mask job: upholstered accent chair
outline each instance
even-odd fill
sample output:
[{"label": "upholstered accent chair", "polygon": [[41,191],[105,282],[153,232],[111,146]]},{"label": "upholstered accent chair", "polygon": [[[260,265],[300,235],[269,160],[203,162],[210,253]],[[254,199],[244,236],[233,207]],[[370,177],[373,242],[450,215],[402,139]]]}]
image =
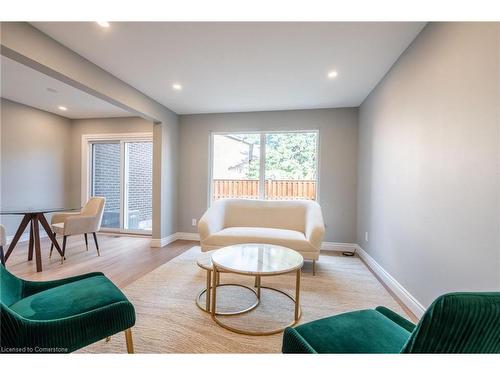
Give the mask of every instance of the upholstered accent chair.
[{"label": "upholstered accent chair", "polygon": [[131,328],[135,323],[135,311],[133,306],[119,289],[101,273],[96,272],[54,281],[35,282],[19,279],[0,265],[0,293],[1,323],[0,338],[2,350],[10,353],[23,352],[65,353],[74,351],[125,330],[127,352],[133,353],[133,346]]},{"label": "upholstered accent chair", "polygon": [[284,201],[275,201],[240,199],[221,199],[214,202],[201,218],[198,226],[202,251],[208,251],[231,245],[246,243],[261,243],[285,246],[299,252],[305,259],[313,261],[313,275],[315,272],[315,263],[319,257],[320,249],[324,236],[325,230],[321,208],[317,202],[304,200]]},{"label": "upholstered accent chair", "polygon": [[[101,223],[103,215],[105,203],[105,197],[92,197],[85,205],[81,211],[77,212],[58,212],[53,214],[51,220],[51,227],[55,236],[58,235],[63,235],[63,244],[62,249],[63,253],[62,262],[65,258],[65,253],[67,238],[69,236],[83,234],[85,239],[86,248],[88,251],[88,234],[92,232],[98,256],[100,256],[99,247],[97,239],[96,232],[100,230]],[[52,255],[53,247],[53,243],[50,250],[50,256]]]},{"label": "upholstered accent chair", "polygon": [[451,293],[438,297],[426,311],[420,322],[416,325],[385,307],[378,307],[373,310],[362,310],[341,314],[304,324],[294,328],[288,328],[284,331],[282,353],[500,353],[500,293],[495,292],[485,293]]},{"label": "upholstered accent chair", "polygon": [[3,247],[5,246],[7,242],[6,235],[6,231],[4,226],[0,224],[0,261],[2,265],[5,265],[5,260],[4,251]]}]

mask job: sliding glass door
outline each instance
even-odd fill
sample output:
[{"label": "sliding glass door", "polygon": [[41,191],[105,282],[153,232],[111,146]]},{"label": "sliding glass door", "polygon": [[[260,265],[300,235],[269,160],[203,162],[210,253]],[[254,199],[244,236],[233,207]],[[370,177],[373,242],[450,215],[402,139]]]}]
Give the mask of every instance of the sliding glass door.
[{"label": "sliding glass door", "polygon": [[106,203],[101,227],[104,229],[128,232],[151,232],[152,228],[152,168],[153,146],[151,138],[140,138],[134,139],[129,137],[120,139],[117,135],[108,140],[104,139],[92,140],[88,142],[89,154],[89,196],[102,196],[106,198]]},{"label": "sliding glass door", "polygon": [[91,196],[105,197],[106,201],[104,211],[102,222],[102,227],[107,228],[121,228],[121,221],[120,217],[121,207],[121,146],[119,142],[109,143],[100,142],[92,144],[92,163]]}]

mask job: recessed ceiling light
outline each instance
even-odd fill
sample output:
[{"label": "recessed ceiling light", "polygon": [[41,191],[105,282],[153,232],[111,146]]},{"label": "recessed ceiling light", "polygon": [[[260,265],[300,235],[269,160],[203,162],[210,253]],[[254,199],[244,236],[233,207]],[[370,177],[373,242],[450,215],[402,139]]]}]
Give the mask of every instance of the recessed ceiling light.
[{"label": "recessed ceiling light", "polygon": [[66,111],[67,109],[67,108],[63,106],[59,106],[58,109],[62,111]]},{"label": "recessed ceiling light", "polygon": [[96,23],[100,26],[104,28],[109,28],[110,26],[109,22],[105,21],[97,21]]},{"label": "recessed ceiling light", "polygon": [[337,71],[330,71],[328,74],[328,78],[336,78],[338,75]]},{"label": "recessed ceiling light", "polygon": [[182,88],[182,86],[180,84],[176,83],[172,85],[172,88],[175,90],[181,90]]}]

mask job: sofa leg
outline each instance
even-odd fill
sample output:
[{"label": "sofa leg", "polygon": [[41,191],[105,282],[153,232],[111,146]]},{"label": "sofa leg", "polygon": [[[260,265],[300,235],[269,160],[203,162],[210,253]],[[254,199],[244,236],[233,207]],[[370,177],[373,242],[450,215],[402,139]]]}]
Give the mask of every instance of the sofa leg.
[{"label": "sofa leg", "polygon": [[134,349],[132,335],[131,328],[124,330],[126,341],[127,351],[129,354],[133,354],[134,353]]},{"label": "sofa leg", "polygon": [[312,266],[313,272],[313,276],[317,275],[316,274],[316,260],[313,260],[313,264]]}]

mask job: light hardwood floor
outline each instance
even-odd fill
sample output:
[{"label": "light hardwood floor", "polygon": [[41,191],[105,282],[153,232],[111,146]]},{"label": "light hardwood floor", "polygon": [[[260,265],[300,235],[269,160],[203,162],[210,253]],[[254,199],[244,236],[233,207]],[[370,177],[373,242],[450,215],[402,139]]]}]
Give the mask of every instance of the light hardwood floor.
[{"label": "light hardwood floor", "polygon": [[[89,272],[101,271],[120,288],[124,288],[136,280],[171,260],[194,246],[199,245],[197,241],[178,240],[162,248],[150,248],[151,239],[137,236],[125,236],[106,234],[98,234],[101,256],[98,257],[92,238],[89,238],[89,250],[86,251],[83,236],[69,236],[66,251],[66,261],[61,265],[59,255],[54,250],[53,257],[49,259],[50,242],[47,238],[41,239],[43,272],[36,273],[36,262],[27,260],[28,250],[28,241],[19,243],[7,262],[7,268],[17,276],[29,280],[40,281],[57,279]],[[415,316],[379,278],[375,276],[414,322],[419,321]],[[368,269],[372,272],[369,267],[365,264]]]},{"label": "light hardwood floor", "polygon": [[198,244],[199,242],[178,240],[162,248],[150,248],[151,239],[137,236],[124,236],[104,234],[98,234],[98,239],[101,254],[98,258],[93,239],[89,237],[89,251],[86,250],[83,236],[69,236],[66,251],[66,259],[62,265],[59,256],[55,250],[49,260],[50,241],[46,238],[41,240],[43,271],[37,273],[35,261],[28,261],[28,241],[19,243],[14,250],[6,264],[9,271],[21,278],[38,281],[57,279],[89,272],[101,271],[119,287],[123,288],[139,278],[174,258],[185,251]]}]

